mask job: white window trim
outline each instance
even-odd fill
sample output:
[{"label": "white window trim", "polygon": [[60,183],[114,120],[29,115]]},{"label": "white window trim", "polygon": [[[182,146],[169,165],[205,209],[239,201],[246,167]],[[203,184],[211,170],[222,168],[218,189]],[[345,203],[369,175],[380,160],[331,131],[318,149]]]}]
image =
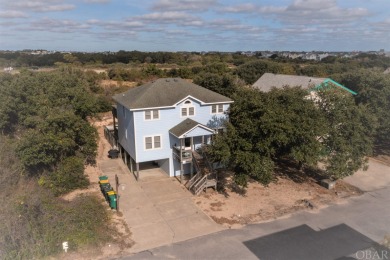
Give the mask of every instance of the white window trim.
[{"label": "white window trim", "polygon": [[[158,150],[162,149],[163,144],[162,139],[162,135],[148,135],[143,137],[144,141],[144,150],[147,151]],[[148,137],[152,138],[152,147],[151,149],[147,149],[146,146],[146,138],[150,138]],[[156,137],[160,137],[160,146],[159,148],[155,148],[155,142],[154,138]]]},{"label": "white window trim", "polygon": [[[213,104],[215,105],[211,105],[210,108],[210,114],[214,115],[217,114],[223,114],[224,112],[223,104]],[[222,106],[222,112],[219,112],[219,106]],[[213,111],[213,106],[215,106],[216,110],[215,114]]]},{"label": "white window trim", "polygon": [[[153,109],[149,110],[145,110],[144,113],[144,121],[153,121],[160,120],[160,110],[156,109]],[[146,112],[149,111],[150,111],[151,115],[151,119],[146,119]],[[153,118],[153,115],[154,111],[157,111],[158,114],[158,118]]]},{"label": "white window trim", "polygon": [[[180,117],[183,118],[193,117],[196,116],[196,111],[195,106],[194,106],[192,101],[188,99],[186,100],[185,100],[180,108]],[[189,115],[189,109],[193,107],[194,113],[193,115]],[[186,109],[186,116],[183,115],[182,110],[182,109]],[[188,101],[191,103],[185,104]]]}]

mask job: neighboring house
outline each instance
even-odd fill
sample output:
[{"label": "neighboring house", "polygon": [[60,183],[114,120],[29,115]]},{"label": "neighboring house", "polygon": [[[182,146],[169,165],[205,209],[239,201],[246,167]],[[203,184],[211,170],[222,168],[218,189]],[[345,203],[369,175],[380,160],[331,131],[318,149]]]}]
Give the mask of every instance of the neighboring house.
[{"label": "neighboring house", "polygon": [[226,112],[233,101],[224,96],[180,78],[162,78],[131,89],[121,94],[116,95],[112,98],[116,101],[116,107],[113,111],[114,116],[117,120],[117,128],[118,146],[132,172],[136,171],[138,177],[140,164],[153,162],[170,176],[176,176],[193,172],[192,152],[205,143],[209,143],[214,134],[223,127],[223,121],[227,119]]},{"label": "neighboring house", "polygon": [[309,91],[313,91],[331,86],[336,86],[334,87],[340,88],[354,95],[358,94],[357,93],[345,87],[340,84],[329,78],[320,78],[304,76],[288,75],[268,73],[264,73],[252,86],[257,89],[264,92],[269,92],[273,88],[282,88],[286,86],[293,87],[299,86],[303,89],[308,89]]}]

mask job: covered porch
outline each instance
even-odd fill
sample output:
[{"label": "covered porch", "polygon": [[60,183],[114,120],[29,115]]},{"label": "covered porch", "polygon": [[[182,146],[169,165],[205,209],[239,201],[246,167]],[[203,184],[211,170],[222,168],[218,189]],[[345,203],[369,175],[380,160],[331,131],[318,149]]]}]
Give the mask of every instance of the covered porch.
[{"label": "covered porch", "polygon": [[200,167],[196,167],[197,161],[197,154],[196,150],[204,144],[209,144],[213,135],[216,134],[214,130],[202,124],[191,119],[188,118],[183,121],[174,127],[169,130],[170,136],[170,143],[172,148],[173,168],[174,172],[174,176],[180,176],[180,181],[183,182],[183,175],[190,174],[191,179],[195,169]]}]

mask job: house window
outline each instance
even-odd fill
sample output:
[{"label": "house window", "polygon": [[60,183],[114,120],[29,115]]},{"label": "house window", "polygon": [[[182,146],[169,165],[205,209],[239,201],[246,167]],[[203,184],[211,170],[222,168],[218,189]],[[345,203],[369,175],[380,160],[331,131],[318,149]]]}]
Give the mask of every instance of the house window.
[{"label": "house window", "polygon": [[182,117],[186,117],[187,115],[187,108],[182,108],[181,111]]},{"label": "house window", "polygon": [[214,114],[222,114],[223,112],[223,104],[220,104],[216,105],[212,105],[211,109],[211,113]]},{"label": "house window", "polygon": [[189,100],[187,100],[187,102],[186,100],[181,108],[181,115],[182,117],[193,116],[195,115],[195,107],[193,106],[191,101]]},{"label": "house window", "polygon": [[159,110],[149,110],[145,111],[145,120],[155,120],[159,119]]},{"label": "house window", "polygon": [[157,149],[161,148],[161,136],[151,136],[149,137],[145,137],[145,149],[148,150]]}]

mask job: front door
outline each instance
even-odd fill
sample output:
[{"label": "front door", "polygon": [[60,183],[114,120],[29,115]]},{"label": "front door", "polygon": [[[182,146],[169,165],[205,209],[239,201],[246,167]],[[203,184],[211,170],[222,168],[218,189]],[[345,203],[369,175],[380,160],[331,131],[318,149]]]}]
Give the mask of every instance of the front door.
[{"label": "front door", "polygon": [[191,138],[185,138],[184,143],[185,149],[191,149]]}]

